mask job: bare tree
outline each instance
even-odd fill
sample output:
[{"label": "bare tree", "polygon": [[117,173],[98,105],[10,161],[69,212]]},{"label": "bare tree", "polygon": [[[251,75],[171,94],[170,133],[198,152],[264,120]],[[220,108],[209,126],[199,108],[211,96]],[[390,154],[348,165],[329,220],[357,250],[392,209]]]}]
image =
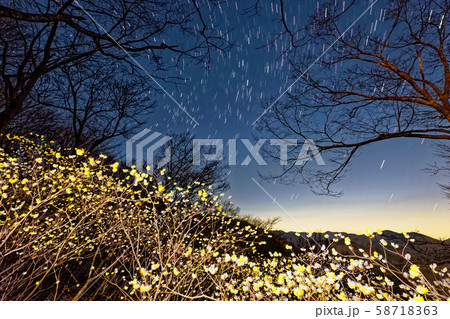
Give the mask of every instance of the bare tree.
[{"label": "bare tree", "polygon": [[38,85],[39,94],[32,94],[23,109],[10,123],[7,131],[21,135],[31,132],[41,134],[54,141],[61,147],[78,148],[83,148],[90,152],[114,148],[114,141],[119,137],[126,137],[145,122],[152,111],[155,104],[152,99],[144,80],[135,75],[130,75],[128,71],[119,65],[102,65],[102,62],[92,59],[88,62],[64,66],[50,75],[40,79]]},{"label": "bare tree", "polygon": [[[446,141],[450,140],[450,85],[449,52],[450,1],[425,0],[393,0],[375,4],[371,9],[371,1],[363,5],[359,2],[353,1],[343,9],[343,3],[330,2],[321,5],[305,24],[304,29],[294,29],[282,19],[280,25],[282,30],[279,36],[288,35],[290,46],[287,52],[294,70],[293,78],[296,82],[286,99],[282,99],[269,108],[258,124],[263,130],[283,139],[314,139],[319,151],[327,160],[326,169],[318,169],[311,166],[311,160],[302,165],[295,165],[298,157],[290,156],[284,170],[278,177],[293,177],[299,173],[316,193],[340,195],[330,187],[342,177],[352,159],[363,146],[377,142],[397,138],[416,138]],[[345,30],[366,9],[366,16],[350,28]],[[298,155],[298,146],[291,146],[292,154]],[[315,61],[323,52],[323,57]],[[317,65],[310,67],[314,61]]]},{"label": "bare tree", "polygon": [[144,80],[135,75],[131,75],[125,70],[121,70],[120,65],[105,66],[99,62],[80,65],[71,65],[63,67],[50,78],[51,83],[55,83],[49,97],[38,103],[57,109],[70,125],[73,134],[72,143],[66,146],[75,147],[83,147],[91,151],[119,136],[127,136],[146,121],[155,104],[152,99]]},{"label": "bare tree", "polygon": [[[193,142],[194,136],[188,133],[181,134],[171,134],[171,140],[164,145],[171,148],[171,156],[169,162],[164,166],[165,170],[163,183],[168,190],[174,190],[178,187],[185,189],[190,188],[191,194],[196,195],[197,191],[203,189],[208,189],[211,185],[210,191],[217,194],[228,190],[230,186],[227,180],[227,166],[220,161],[201,161],[199,166],[193,163]],[[161,152],[155,156],[155,163],[159,162],[161,158],[166,155]],[[160,172],[155,172],[156,176]]]},{"label": "bare tree", "polygon": [[[441,175],[448,179],[446,181],[450,180],[450,144],[446,144],[441,142],[440,143],[436,143],[435,148],[437,156],[443,159],[443,162],[440,164],[435,163],[428,166],[425,170],[433,175]],[[446,197],[450,199],[450,184],[448,181],[447,183],[439,184],[441,188],[443,193]]]},{"label": "bare tree", "polygon": [[[71,66],[88,61],[94,57],[101,56],[106,66],[124,60],[135,75],[139,72],[130,57],[145,59],[157,70],[175,66],[185,58],[207,63],[212,49],[224,50],[230,47],[230,43],[226,40],[227,33],[214,28],[207,17],[213,17],[217,3],[213,1],[181,1],[137,0],[133,1],[119,0],[96,1],[54,0],[44,2],[36,0],[7,0],[0,5],[0,67],[2,98],[0,106],[0,131],[4,131],[13,118],[21,112],[31,95],[40,93],[39,80],[63,68],[70,70]],[[166,53],[163,60],[162,52]]]}]

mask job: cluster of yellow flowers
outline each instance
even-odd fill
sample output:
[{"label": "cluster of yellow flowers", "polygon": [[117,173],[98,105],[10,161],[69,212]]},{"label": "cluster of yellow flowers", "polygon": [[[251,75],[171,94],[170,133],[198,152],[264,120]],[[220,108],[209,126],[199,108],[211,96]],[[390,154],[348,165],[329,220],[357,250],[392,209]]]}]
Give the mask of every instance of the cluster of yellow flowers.
[{"label": "cluster of yellow flowers", "polygon": [[[40,135],[28,138],[7,136],[8,147],[0,150],[0,263],[3,272],[0,281],[3,299],[42,299],[191,300],[195,299],[222,300],[444,300],[450,297],[450,282],[447,270],[434,267],[424,272],[393,244],[389,247],[386,241],[380,240],[381,250],[362,251],[353,248],[349,237],[337,234],[319,247],[311,243],[302,250],[273,239],[271,233],[258,228],[239,218],[227,216],[223,211],[223,194],[214,195],[206,185],[193,196],[191,188],[184,189],[175,184],[162,184],[158,177],[137,171],[134,167],[124,168],[103,155],[94,157],[82,150],[56,149]],[[395,268],[388,260],[388,255],[402,257],[403,265]],[[381,231],[373,232],[366,230],[367,237],[374,241]],[[338,247],[341,242],[350,253],[345,255]]]},{"label": "cluster of yellow flowers", "polygon": [[[303,254],[292,253],[287,255],[276,252],[271,253],[266,257],[255,255],[247,256],[228,253],[210,249],[207,252],[189,247],[183,257],[191,258],[180,258],[177,270],[181,277],[174,280],[172,269],[176,266],[171,264],[162,265],[157,271],[152,267],[149,271],[145,268],[141,268],[140,274],[136,274],[131,283],[133,290],[130,294],[138,293],[140,299],[154,300],[160,293],[175,294],[174,287],[180,286],[184,288],[178,295],[194,297],[193,292],[206,299],[219,300],[412,300],[416,301],[431,300],[449,300],[450,279],[446,269],[436,273],[440,279],[431,284],[415,264],[410,264],[409,271],[402,273],[393,269],[385,270],[390,264],[377,252],[362,258],[355,255],[351,258],[340,255],[336,250],[327,248],[317,251],[313,248],[308,252]],[[288,250],[293,248],[287,245]]]}]

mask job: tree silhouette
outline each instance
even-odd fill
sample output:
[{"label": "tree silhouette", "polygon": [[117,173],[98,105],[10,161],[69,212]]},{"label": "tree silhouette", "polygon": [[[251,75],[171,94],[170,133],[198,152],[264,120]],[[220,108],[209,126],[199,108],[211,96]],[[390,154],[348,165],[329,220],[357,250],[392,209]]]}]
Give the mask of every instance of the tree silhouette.
[{"label": "tree silhouette", "polygon": [[153,78],[159,78],[157,71],[175,67],[186,58],[200,63],[208,63],[212,50],[225,50],[232,45],[226,40],[227,32],[218,32],[206,17],[213,17],[217,3],[213,1],[179,1],[137,0],[133,1],[117,0],[103,1],[85,0],[79,2],[75,0],[47,1],[29,0],[22,1],[6,0],[0,6],[0,94],[2,98],[0,102],[0,131],[4,131],[10,123],[24,108],[32,97],[39,97],[41,101],[50,78],[58,71],[73,73],[73,69],[101,58],[103,65],[113,65],[121,61],[127,63],[131,74],[137,75],[140,71],[134,59],[145,59],[152,68]]},{"label": "tree silhouette", "polygon": [[[197,196],[197,190],[206,189],[216,194],[228,190],[230,186],[227,180],[228,174],[228,166],[221,161],[201,161],[199,165],[195,165],[193,161],[193,154],[194,136],[188,133],[182,133],[180,134],[168,134],[172,137],[165,145],[165,147],[170,147],[171,151],[170,159],[164,167],[166,170],[162,181],[167,190],[174,190],[178,187],[185,189],[190,189],[191,196]],[[155,156],[154,162],[157,163],[165,156],[164,151],[160,150]],[[160,173],[153,167],[155,177]]]},{"label": "tree silhouette", "polygon": [[[288,98],[273,101],[257,124],[264,132],[268,131],[279,138],[288,139],[298,138],[314,140],[320,153],[328,159],[326,169],[315,169],[310,166],[310,161],[301,166],[295,166],[296,157],[290,157],[283,171],[278,177],[290,177],[299,174],[313,187],[313,191],[322,194],[340,195],[331,186],[342,177],[355,154],[366,145],[385,140],[408,137],[443,141],[450,140],[450,85],[449,52],[450,5],[448,1],[394,0],[376,4],[371,8],[372,1],[361,6],[354,0],[343,10],[342,4],[335,5],[334,1],[322,4],[306,23],[304,29],[294,29],[282,18],[280,24],[282,30],[277,37],[288,36],[290,46],[286,52],[295,71],[292,78],[297,82],[286,94]],[[357,23],[347,28],[366,9],[366,23]],[[298,146],[291,146],[292,154],[298,154]],[[310,67],[320,55],[315,67]]]},{"label": "tree silhouette", "polygon": [[114,142],[117,137],[127,136],[139,127],[147,120],[155,105],[152,95],[146,86],[141,84],[146,80],[130,74],[126,70],[115,65],[103,65],[101,60],[92,59],[88,62],[64,66],[39,81],[37,94],[30,97],[31,102],[24,106],[22,112],[11,121],[7,131],[19,135],[24,135],[30,132],[45,135],[47,139],[52,139],[59,147],[83,148],[90,152],[97,151],[111,151],[115,146]]}]

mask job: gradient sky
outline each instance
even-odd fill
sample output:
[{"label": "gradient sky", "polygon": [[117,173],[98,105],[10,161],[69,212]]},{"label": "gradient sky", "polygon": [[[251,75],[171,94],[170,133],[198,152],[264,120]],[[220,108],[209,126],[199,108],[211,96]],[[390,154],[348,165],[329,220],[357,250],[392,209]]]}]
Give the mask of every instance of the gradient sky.
[{"label": "gradient sky", "polygon": [[[278,224],[279,229],[298,231],[311,230],[326,230],[362,233],[366,227],[373,229],[379,228],[400,231],[418,231],[436,237],[450,237],[450,220],[449,201],[442,194],[437,182],[444,182],[444,177],[431,176],[422,170],[436,161],[430,142],[417,139],[403,139],[375,144],[365,147],[357,158],[353,161],[351,170],[337,187],[345,192],[341,198],[314,195],[304,184],[282,185],[274,181],[261,184],[293,218],[291,218],[266,195],[252,179],[259,181],[258,174],[259,167],[253,161],[247,166],[231,166],[229,178],[233,200],[243,213],[262,217],[281,216],[283,221]],[[207,70],[201,65],[195,65],[186,60],[179,70],[172,70],[163,74],[186,78],[185,83],[176,85],[162,82],[162,84],[189,112],[199,122],[198,126],[166,96],[161,94],[158,107],[148,122],[147,128],[163,133],[188,131],[200,138],[251,138],[255,132],[252,123],[261,113],[266,99],[276,97],[292,83],[290,68],[284,57],[280,57],[281,50],[287,45],[282,39],[274,49],[260,48],[280,30],[280,25],[272,20],[276,17],[277,6],[270,1],[263,1],[261,15],[253,17],[243,14],[243,9],[250,5],[252,1],[229,1],[217,11],[217,16],[210,18],[219,29],[232,28],[229,39],[238,45],[227,54],[212,54],[212,66]],[[286,5],[287,21],[292,25],[300,26],[305,23],[306,17],[317,8],[317,1],[296,1]],[[357,24],[369,27],[379,16],[384,4],[380,1]],[[241,145],[238,154],[238,164],[248,155]],[[368,1],[361,1],[360,12],[355,11],[355,18],[370,5]],[[276,162],[262,169],[275,172],[281,168]],[[320,66],[315,65],[310,71],[320,73]],[[379,30],[383,30],[383,25],[379,20]]]}]

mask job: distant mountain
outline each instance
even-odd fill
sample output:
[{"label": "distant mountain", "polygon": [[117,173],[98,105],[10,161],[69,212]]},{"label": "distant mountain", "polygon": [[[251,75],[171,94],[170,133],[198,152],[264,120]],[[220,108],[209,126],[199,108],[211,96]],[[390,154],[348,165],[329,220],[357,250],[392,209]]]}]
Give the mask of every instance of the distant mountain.
[{"label": "distant mountain", "polygon": [[[392,244],[398,245],[400,250],[407,244],[404,254],[409,254],[411,257],[411,262],[423,267],[435,263],[439,269],[445,267],[450,268],[450,239],[444,240],[439,240],[416,232],[408,233],[409,241],[403,234],[388,230],[384,230],[381,235],[376,234],[376,237],[371,239],[372,243],[372,249],[380,253],[384,250],[380,242],[383,238],[388,244],[387,249],[393,249]],[[308,239],[308,233],[304,232],[299,233],[293,232],[285,232],[280,230],[276,230],[270,232],[275,240],[279,241],[283,244],[289,244],[295,250],[299,250],[310,245],[325,245],[335,237],[336,232],[319,232],[312,233]],[[367,253],[371,247],[370,240],[367,236],[348,233],[340,232],[344,236],[350,238],[355,252],[359,253],[359,249],[363,249]],[[343,254],[347,254],[351,253],[348,247],[342,239],[337,243],[332,246],[339,252]],[[405,260],[393,255],[388,255],[388,260],[392,263],[397,264],[406,262]],[[328,240],[325,236],[328,235]]]}]

